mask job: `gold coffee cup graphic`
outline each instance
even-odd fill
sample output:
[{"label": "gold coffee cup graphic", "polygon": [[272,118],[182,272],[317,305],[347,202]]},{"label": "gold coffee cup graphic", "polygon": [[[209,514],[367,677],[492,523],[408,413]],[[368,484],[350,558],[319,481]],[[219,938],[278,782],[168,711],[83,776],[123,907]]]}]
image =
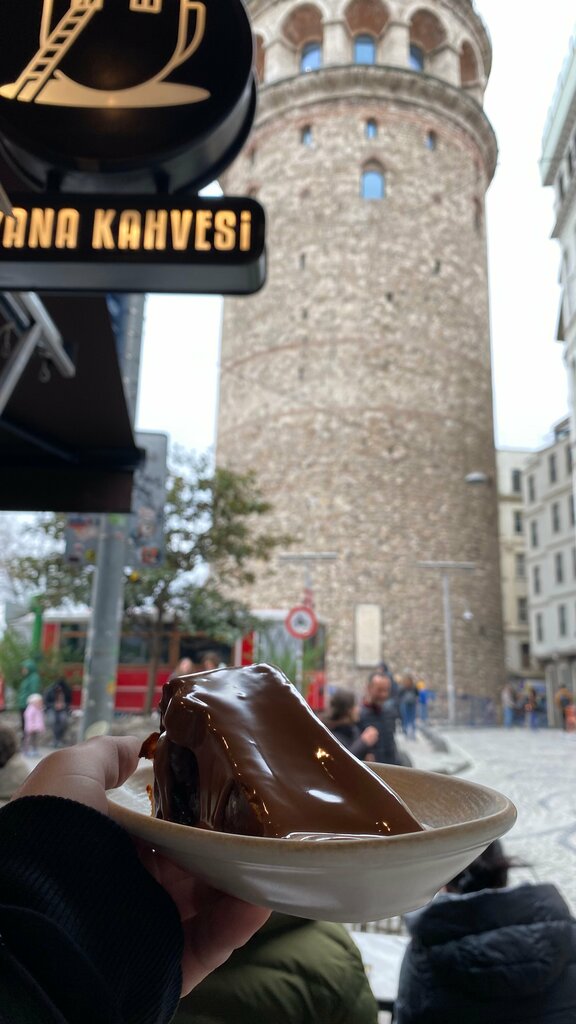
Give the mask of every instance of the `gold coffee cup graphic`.
[{"label": "gold coffee cup graphic", "polygon": [[55,0],[44,0],[39,35],[39,48],[16,80],[1,87],[0,96],[23,103],[41,104],[64,107],[110,109],[165,107],[192,104],[208,99],[211,94],[203,88],[166,81],[170,74],[193,56],[203,42],[206,26],[206,5],[200,0],[176,0],[177,6],[167,10],[169,0],[124,0],[135,19],[148,16],[171,17],[175,35],[173,51],[162,62],[160,68],[140,83],[126,88],[101,89],[85,84],[63,71],[61,67],[87,29],[97,27],[101,35],[99,46],[105,48],[107,21],[115,16],[111,5],[118,5],[122,0],[70,0],[70,7],[59,17],[55,12]]}]

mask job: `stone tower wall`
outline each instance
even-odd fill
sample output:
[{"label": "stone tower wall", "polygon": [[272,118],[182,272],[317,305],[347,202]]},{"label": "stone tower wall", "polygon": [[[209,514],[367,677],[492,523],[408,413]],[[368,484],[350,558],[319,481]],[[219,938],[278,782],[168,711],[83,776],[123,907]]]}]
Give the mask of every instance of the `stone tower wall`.
[{"label": "stone tower wall", "polygon": [[[256,4],[252,11],[263,78],[256,124],[247,148],[226,175],[227,193],[252,193],[264,204],[268,219],[269,277],[263,292],[249,299],[226,300],[223,330],[217,458],[222,464],[256,470],[261,487],[275,506],[274,524],[296,538],[289,552],[335,552],[336,559],[311,564],[317,611],[329,627],[329,682],[361,684],[368,666],[356,664],[354,620],[358,604],[375,604],[381,609],[383,656],[397,671],[410,664],[441,692],[446,684],[441,572],[418,565],[423,561],[474,562],[474,570],[451,570],[454,673],[458,690],[492,695],[503,682],[503,665],[483,195],[495,169],[496,141],[478,103],[489,67],[489,45],[468,2],[426,3],[426,10],[440,16],[451,46],[436,46],[430,73],[415,73],[406,67],[414,4],[395,3],[378,41],[379,51],[395,58],[386,65],[352,65],[342,41],[351,46],[350,9],[321,6],[334,54],[348,57],[306,74],[280,74],[299,49],[280,46],[276,37],[298,21],[317,27],[310,4]],[[247,596],[254,608],[287,608],[301,597],[303,566],[276,561]],[[385,173],[386,198],[371,201],[360,198],[360,174],[369,166]],[[477,74],[466,89],[453,81],[461,72],[462,35],[466,27],[477,58]],[[379,10],[380,4],[368,3],[355,18],[360,27]],[[490,483],[470,487],[464,477],[480,470]],[[367,120],[376,121],[377,138],[366,138]],[[304,129],[311,131],[312,145],[302,144]]]}]

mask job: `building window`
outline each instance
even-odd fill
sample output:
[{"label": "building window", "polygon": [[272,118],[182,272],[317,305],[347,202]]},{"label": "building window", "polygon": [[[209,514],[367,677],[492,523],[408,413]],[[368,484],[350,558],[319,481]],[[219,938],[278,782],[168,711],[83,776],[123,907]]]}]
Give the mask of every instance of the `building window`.
[{"label": "building window", "polygon": [[409,68],[420,73],[424,68],[424,52],[422,48],[412,43],[409,50]]},{"label": "building window", "polygon": [[307,147],[311,147],[313,144],[313,134],[311,125],[305,125],[301,130],[300,134],[300,138],[301,144]]},{"label": "building window", "polygon": [[369,139],[373,139],[377,137],[378,133],[378,128],[376,120],[372,119],[368,119],[365,123],[365,131],[364,129],[365,138]]},{"label": "building window", "polygon": [[576,546],[572,546],[572,560],[573,574],[573,578],[576,579]]},{"label": "building window", "polygon": [[544,633],[543,620],[542,613],[537,613],[535,617],[535,627],[536,637],[538,642],[543,642],[544,638]]},{"label": "building window", "polygon": [[531,546],[534,548],[538,547],[538,525],[537,520],[533,520],[530,525]]},{"label": "building window", "polygon": [[576,522],[576,517],[574,495],[570,494],[568,497],[568,513],[569,521],[570,525],[574,526]]},{"label": "building window", "polygon": [[562,172],[560,172],[557,179],[557,190],[559,199],[561,202],[564,198],[564,180]]},{"label": "building window", "polygon": [[566,452],[566,470],[568,475],[570,475],[573,468],[573,464],[572,449],[571,445],[567,445],[565,450]]},{"label": "building window", "polygon": [[523,514],[521,510],[513,510],[513,516],[514,534],[522,534],[523,530]]},{"label": "building window", "polygon": [[524,553],[517,553],[515,557],[516,569],[516,578],[520,579],[524,579],[526,575],[526,558]]},{"label": "building window", "polygon": [[429,130],[426,136],[426,148],[431,151],[435,151],[437,147],[437,134],[434,130]]},{"label": "building window", "polygon": [[525,669],[529,669],[531,664],[530,645],[529,643],[520,643],[520,660],[521,668]]},{"label": "building window", "polygon": [[560,584],[564,582],[564,575],[563,556],[562,552],[557,552],[554,557],[555,571],[555,577],[556,583]]},{"label": "building window", "polygon": [[554,502],[551,506],[552,533],[559,533],[561,529],[560,514],[560,505],[558,502]]},{"label": "building window", "polygon": [[539,566],[533,566],[533,590],[535,595],[539,595],[541,591],[541,575]]},{"label": "building window", "polygon": [[319,69],[322,65],[322,48],[320,42],[309,42],[303,47],[301,55],[300,68],[301,72],[308,72]]},{"label": "building window", "polygon": [[555,454],[551,454],[548,459],[549,481],[551,484],[557,482],[557,463]]},{"label": "building window", "polygon": [[511,476],[511,482],[512,492],[516,494],[521,494],[521,471],[518,469],[513,469]]},{"label": "building window", "polygon": [[380,170],[372,169],[367,169],[362,172],[361,181],[361,198],[369,200],[379,200],[384,198],[386,194],[386,189],[385,176]]},{"label": "building window", "polygon": [[376,57],[376,46],[374,38],[369,35],[363,34],[355,37],[354,42],[354,64],[374,64]]},{"label": "building window", "polygon": [[517,618],[518,624],[526,624],[528,621],[528,606],[526,597],[519,597],[517,600]]},{"label": "building window", "polygon": [[535,479],[533,475],[528,476],[528,497],[530,502],[534,502],[536,500],[536,496]]},{"label": "building window", "polygon": [[559,636],[564,638],[567,634],[567,623],[566,606],[562,604],[558,606],[558,620]]}]

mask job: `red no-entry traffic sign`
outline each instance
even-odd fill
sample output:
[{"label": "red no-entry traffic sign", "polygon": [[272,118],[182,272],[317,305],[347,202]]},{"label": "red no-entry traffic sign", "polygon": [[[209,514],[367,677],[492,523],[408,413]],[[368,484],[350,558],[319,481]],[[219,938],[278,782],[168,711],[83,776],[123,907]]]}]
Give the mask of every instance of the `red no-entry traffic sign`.
[{"label": "red no-entry traffic sign", "polygon": [[285,626],[288,632],[294,637],[301,640],[307,639],[315,635],[318,629],[318,622],[313,609],[305,605],[297,605],[290,610],[285,620]]}]

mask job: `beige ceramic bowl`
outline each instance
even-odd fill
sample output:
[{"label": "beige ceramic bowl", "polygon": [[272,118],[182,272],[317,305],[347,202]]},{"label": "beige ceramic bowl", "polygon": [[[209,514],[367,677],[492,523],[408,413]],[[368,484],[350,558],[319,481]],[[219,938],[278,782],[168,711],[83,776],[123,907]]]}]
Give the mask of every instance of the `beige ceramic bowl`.
[{"label": "beige ceramic bowl", "polygon": [[402,797],[415,816],[429,827],[424,832],[388,838],[348,839],[320,842],[245,837],[207,831],[162,821],[151,817],[146,785],[152,783],[152,768],[146,763],[121,788],[109,792],[111,816],[132,834],[148,843],[214,887],[253,903],[286,913],[310,918],[346,922],[370,921],[400,914],[425,904],[449,880],[475,858],[493,840],[511,829],[517,814],[512,802],[496,791],[452,777],[406,768],[378,765],[370,766]]}]

